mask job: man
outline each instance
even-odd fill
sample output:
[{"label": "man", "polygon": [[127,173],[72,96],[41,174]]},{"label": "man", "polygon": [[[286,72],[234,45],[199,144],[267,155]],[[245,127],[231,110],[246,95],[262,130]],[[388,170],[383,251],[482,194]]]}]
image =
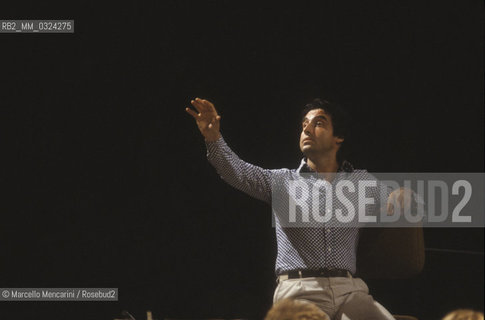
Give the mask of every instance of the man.
[{"label": "man", "polygon": [[[279,282],[274,295],[274,303],[287,298],[291,298],[314,303],[319,307],[332,319],[393,319],[392,315],[373,299],[368,293],[368,287],[362,280],[353,276],[356,270],[356,250],[358,238],[358,227],[345,228],[330,224],[314,227],[289,227],[281,216],[275,214],[275,227],[278,249],[276,264],[276,273]],[[208,159],[223,179],[232,186],[256,198],[269,203],[273,202],[273,212],[288,210],[280,206],[284,201],[275,201],[275,189],[288,189],[293,179],[306,173],[321,175],[327,185],[333,184],[340,179],[338,174],[348,174],[347,179],[368,180],[370,176],[365,170],[355,170],[349,162],[339,159],[339,151],[345,139],[345,114],[339,106],[324,100],[316,99],[306,105],[303,116],[300,140],[300,148],[305,157],[297,170],[284,169],[270,170],[261,168],[243,161],[228,147],[220,133],[220,117],[211,101],[197,98],[190,103],[196,110],[186,108],[187,112],[195,119],[198,127],[205,139]],[[390,193],[386,188],[385,197],[389,196],[387,212],[393,212],[392,203],[403,203],[410,195],[400,190]],[[373,194],[379,204],[382,194],[377,193]],[[319,211],[332,213],[322,204]],[[313,183],[322,183],[322,180],[313,178]],[[349,202],[355,201],[352,197]]]}]

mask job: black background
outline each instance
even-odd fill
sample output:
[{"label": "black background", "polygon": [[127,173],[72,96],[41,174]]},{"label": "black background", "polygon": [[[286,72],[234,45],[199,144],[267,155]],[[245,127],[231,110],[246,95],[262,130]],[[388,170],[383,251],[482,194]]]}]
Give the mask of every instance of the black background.
[{"label": "black background", "polygon": [[[353,114],[352,134],[346,142],[352,150],[350,159],[357,167],[380,172],[483,172],[484,158],[483,55],[483,5],[481,1],[443,1],[413,2],[381,1],[374,3],[325,1],[319,4],[249,4],[213,1],[118,2],[111,5],[92,2],[58,5],[25,3],[0,7],[0,19],[75,19],[75,34],[0,34],[0,88],[3,197],[1,202],[0,287],[119,287],[119,302],[0,302],[0,315],[31,318],[113,319],[125,308],[142,320],[146,310],[152,310],[156,317],[233,317],[262,318],[270,306],[274,285],[275,241],[269,207],[225,185],[206,160],[203,139],[184,109],[195,96],[211,99],[222,116],[221,130],[227,142],[243,159],[267,168],[296,167],[300,159],[298,144],[300,106],[315,96],[330,98],[346,106]],[[483,310],[483,229],[425,229],[427,256],[425,271],[417,279],[398,281],[368,281],[372,294],[393,313],[413,314],[425,319],[437,319],[453,308],[468,307]],[[438,251],[433,249],[465,250],[471,253]]]}]

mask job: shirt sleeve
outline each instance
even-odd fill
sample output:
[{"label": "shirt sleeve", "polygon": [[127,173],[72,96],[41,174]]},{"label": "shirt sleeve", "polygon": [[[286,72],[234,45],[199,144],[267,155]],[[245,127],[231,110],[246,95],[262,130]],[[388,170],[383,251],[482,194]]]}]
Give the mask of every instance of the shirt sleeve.
[{"label": "shirt sleeve", "polygon": [[211,142],[206,142],[208,160],[215,168],[217,172],[223,180],[233,187],[257,199],[270,203],[271,201],[271,170],[265,169],[246,162],[240,159],[229,147],[221,136],[217,141]]}]

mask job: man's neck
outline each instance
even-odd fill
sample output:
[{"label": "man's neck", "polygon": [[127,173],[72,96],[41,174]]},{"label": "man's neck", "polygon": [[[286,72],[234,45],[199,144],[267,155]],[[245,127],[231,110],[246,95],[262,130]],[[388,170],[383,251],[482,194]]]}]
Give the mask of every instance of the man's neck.
[{"label": "man's neck", "polygon": [[322,173],[327,181],[332,181],[334,177],[336,172],[338,171],[339,165],[335,155],[323,155],[325,156],[313,157],[307,157],[307,164],[310,168],[318,173]]}]

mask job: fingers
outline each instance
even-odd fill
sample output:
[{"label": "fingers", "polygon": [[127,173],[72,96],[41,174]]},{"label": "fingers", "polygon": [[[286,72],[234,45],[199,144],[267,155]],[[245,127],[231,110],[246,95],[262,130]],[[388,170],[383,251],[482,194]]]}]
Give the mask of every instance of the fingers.
[{"label": "fingers", "polygon": [[202,102],[208,110],[210,110],[216,113],[217,113],[214,105],[210,101],[203,99],[201,100]]},{"label": "fingers", "polygon": [[199,115],[198,113],[191,109],[187,107],[186,109],[185,109],[187,113],[191,115],[193,117],[195,118],[193,119],[198,119]]},{"label": "fingers", "polygon": [[220,116],[216,116],[211,122],[208,126],[209,129],[211,129],[219,123],[221,118]]},{"label": "fingers", "polygon": [[197,98],[195,100],[191,100],[191,103],[194,107],[199,113],[206,109],[205,105],[202,103],[201,99]]},{"label": "fingers", "polygon": [[407,189],[401,189],[398,197],[398,201],[402,209],[403,208],[408,208],[411,206],[412,198],[412,194],[411,190]]},{"label": "fingers", "polygon": [[404,207],[404,195],[402,189],[399,192],[399,193],[397,197],[397,201],[401,209],[402,208]]},{"label": "fingers", "polygon": [[387,202],[387,214],[389,215],[393,215],[395,212],[396,206],[399,211],[399,201],[398,197],[399,197],[397,194],[398,190],[394,190],[389,196]]},{"label": "fingers", "polygon": [[196,98],[190,102],[193,104],[200,113],[202,110],[211,111],[217,113],[215,107],[213,103],[207,100],[198,98]]},{"label": "fingers", "polygon": [[196,98],[195,99],[191,101],[192,106],[198,111],[196,112],[190,108],[186,108],[186,111],[196,119],[200,119],[202,117],[216,115],[216,119],[212,119],[215,120],[220,120],[220,118],[217,114],[217,112],[213,104],[209,101],[204,99]]},{"label": "fingers", "polygon": [[413,202],[413,196],[412,191],[408,189],[401,188],[392,192],[388,199],[387,206],[387,211],[388,215],[393,215],[396,211],[400,213],[405,212],[409,212],[409,210],[412,210]]},{"label": "fingers", "polygon": [[393,215],[394,213],[394,205],[392,203],[388,203],[387,206],[387,214],[389,215]]}]

